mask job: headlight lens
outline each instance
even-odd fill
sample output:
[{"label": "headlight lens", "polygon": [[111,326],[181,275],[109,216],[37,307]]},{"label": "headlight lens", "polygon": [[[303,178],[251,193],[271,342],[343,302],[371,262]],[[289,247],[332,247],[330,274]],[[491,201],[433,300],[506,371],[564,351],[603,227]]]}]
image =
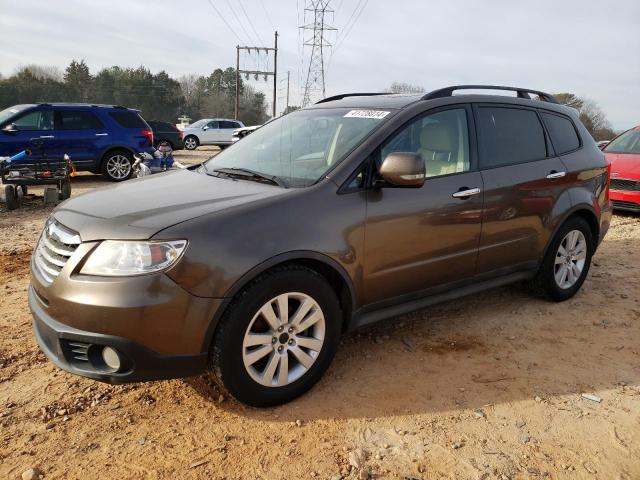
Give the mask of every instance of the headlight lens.
[{"label": "headlight lens", "polygon": [[90,255],[81,270],[81,274],[105,276],[126,276],[139,275],[156,272],[166,269],[178,261],[187,246],[187,240],[163,241],[118,241],[108,240],[102,242]]}]

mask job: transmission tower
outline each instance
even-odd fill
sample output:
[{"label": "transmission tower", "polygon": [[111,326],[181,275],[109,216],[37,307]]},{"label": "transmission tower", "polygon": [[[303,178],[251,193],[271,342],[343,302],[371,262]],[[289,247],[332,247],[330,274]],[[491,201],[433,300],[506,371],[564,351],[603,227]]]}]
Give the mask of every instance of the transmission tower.
[{"label": "transmission tower", "polygon": [[[328,8],[331,0],[307,0],[304,11],[304,20],[305,24],[300,27],[303,31],[303,47],[307,46],[311,47],[311,52],[305,85],[302,106],[306,106],[317,96],[321,95],[325,98],[325,87],[324,52],[325,48],[332,47],[326,37],[326,32],[337,30],[325,22],[325,16],[334,12]],[[312,18],[311,23],[306,23],[307,14]],[[310,36],[307,36],[307,32],[311,32]]]}]

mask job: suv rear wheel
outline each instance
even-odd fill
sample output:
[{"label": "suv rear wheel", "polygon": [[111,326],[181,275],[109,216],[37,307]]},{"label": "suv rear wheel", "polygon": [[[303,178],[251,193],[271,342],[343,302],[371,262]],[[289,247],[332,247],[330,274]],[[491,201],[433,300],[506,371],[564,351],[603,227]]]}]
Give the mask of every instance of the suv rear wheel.
[{"label": "suv rear wheel", "polygon": [[114,150],[104,155],[102,163],[102,173],[108,180],[116,182],[124,181],[132,176],[133,157],[131,153],[125,150]]},{"label": "suv rear wheel", "polygon": [[184,139],[184,145],[185,149],[190,150],[194,150],[199,146],[199,142],[197,138],[195,136],[192,135],[188,136]]},{"label": "suv rear wheel", "polygon": [[564,301],[575,295],[582,285],[587,275],[594,250],[594,241],[590,226],[583,218],[575,216],[567,220],[556,233],[538,273],[529,285],[533,292],[555,301]]},{"label": "suv rear wheel", "polygon": [[302,266],[287,266],[279,268],[261,276],[242,291],[230,306],[221,321],[213,343],[211,363],[219,384],[230,394],[243,403],[258,407],[272,406],[292,400],[310,389],[319,379],[328,367],[335,353],[339,339],[341,311],[336,295],[324,278],[314,271]]}]

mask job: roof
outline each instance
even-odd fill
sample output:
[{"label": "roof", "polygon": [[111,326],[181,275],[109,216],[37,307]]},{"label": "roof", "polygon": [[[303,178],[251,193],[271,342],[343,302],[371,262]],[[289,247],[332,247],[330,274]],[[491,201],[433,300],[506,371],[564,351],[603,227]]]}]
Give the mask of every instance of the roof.
[{"label": "roof", "polygon": [[48,106],[59,107],[82,108],[107,108],[128,110],[139,111],[139,110],[132,108],[122,106],[118,105],[98,104],[87,103],[71,102],[53,102],[51,103],[42,103],[32,105],[34,106]]},{"label": "roof", "polygon": [[[485,102],[496,103],[510,103],[548,108],[554,110],[566,112],[568,108],[562,105],[551,95],[541,91],[518,87],[483,85],[460,85],[446,87],[424,94],[359,93],[350,93],[333,96],[321,100],[309,108],[345,107],[350,108],[390,108],[401,109],[418,102],[449,99],[452,101],[443,103]],[[516,96],[475,94],[454,95],[453,91],[463,91],[465,90],[483,90],[516,92]],[[539,97],[539,101],[532,99],[530,94]]]}]

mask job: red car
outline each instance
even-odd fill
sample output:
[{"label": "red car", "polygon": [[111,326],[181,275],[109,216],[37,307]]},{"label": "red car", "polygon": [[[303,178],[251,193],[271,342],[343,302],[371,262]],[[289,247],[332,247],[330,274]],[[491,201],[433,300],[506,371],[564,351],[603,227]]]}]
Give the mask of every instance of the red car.
[{"label": "red car", "polygon": [[611,165],[610,197],[615,209],[636,212],[640,212],[640,125],[621,134],[610,142],[603,150],[607,160]]}]

